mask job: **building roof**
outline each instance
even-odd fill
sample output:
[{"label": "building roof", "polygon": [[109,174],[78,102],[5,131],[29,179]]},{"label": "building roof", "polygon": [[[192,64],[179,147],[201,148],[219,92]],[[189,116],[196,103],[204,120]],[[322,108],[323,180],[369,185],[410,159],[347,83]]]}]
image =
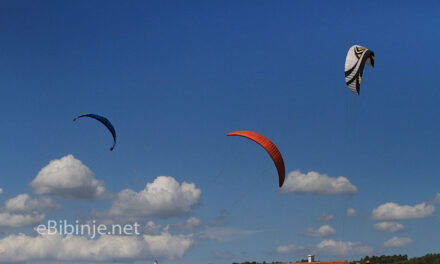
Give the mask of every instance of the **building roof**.
[{"label": "building roof", "polygon": [[[336,261],[317,261],[311,262],[314,264],[344,264],[349,263],[345,260],[338,260]],[[312,264],[308,262],[287,262],[285,263],[277,263],[280,264]]]}]

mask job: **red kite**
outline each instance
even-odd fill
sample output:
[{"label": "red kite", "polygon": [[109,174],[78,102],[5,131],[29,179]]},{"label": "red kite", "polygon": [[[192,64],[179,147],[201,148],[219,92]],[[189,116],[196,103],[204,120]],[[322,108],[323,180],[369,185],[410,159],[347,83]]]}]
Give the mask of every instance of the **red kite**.
[{"label": "red kite", "polygon": [[282,187],[285,177],[285,168],[283,159],[281,154],[275,144],[265,137],[255,132],[249,131],[236,131],[234,132],[228,133],[227,136],[241,136],[249,139],[254,141],[260,145],[265,149],[272,159],[277,169],[279,178],[279,187]]}]

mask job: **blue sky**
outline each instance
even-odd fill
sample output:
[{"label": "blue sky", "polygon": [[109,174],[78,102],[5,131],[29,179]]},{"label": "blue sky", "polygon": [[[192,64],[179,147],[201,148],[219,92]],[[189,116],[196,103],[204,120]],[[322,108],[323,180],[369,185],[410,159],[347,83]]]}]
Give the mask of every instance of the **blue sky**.
[{"label": "blue sky", "polygon": [[[439,251],[438,203],[440,159],[438,132],[439,124],[438,56],[440,3],[433,1],[419,3],[407,1],[372,1],[362,4],[345,1],[73,1],[2,1],[0,11],[0,65],[1,156],[0,260],[7,263],[20,261],[34,264],[35,256],[23,249],[16,238],[20,233],[41,247],[41,263],[109,262],[150,263],[157,257],[161,263],[229,263],[249,260],[266,261],[294,261],[314,252],[319,259],[352,259],[371,254],[405,254],[416,256]],[[144,225],[154,223],[156,231],[146,230],[144,235],[171,246],[164,249],[145,238],[145,250],[114,256],[103,250],[102,258],[55,255],[45,246],[44,237],[36,243],[33,228],[52,219],[95,219],[98,214],[101,221],[119,222],[138,220]],[[297,170],[303,173],[289,174],[293,183],[315,176],[314,186],[322,186],[315,192],[293,189],[279,191],[275,168],[264,150],[244,138],[226,137],[227,132],[249,130],[261,133],[275,142],[283,155],[287,174]],[[375,68],[366,67],[359,97],[351,93],[344,83],[343,68],[347,50],[356,43],[376,52]],[[154,211],[154,205],[124,200],[120,195],[124,188],[151,198],[147,184],[170,191],[175,200]],[[110,134],[97,121],[84,119],[72,123],[72,117],[87,113],[99,113],[110,119],[117,131],[118,142],[113,152],[107,151],[112,143]],[[336,194],[329,195],[324,192],[339,175],[358,191],[335,190]],[[1,252],[7,241],[9,246],[29,257],[18,259]],[[188,198],[182,191],[183,182],[190,183],[193,196]],[[99,248],[104,241],[80,241],[76,246],[86,243]],[[57,160],[62,167],[49,172],[51,160]],[[19,201],[25,201],[26,208],[13,208]],[[95,193],[97,186],[105,188],[105,195]],[[356,215],[346,216],[347,208],[355,209]],[[139,205],[140,214],[126,208]],[[373,209],[384,212],[381,216],[374,215]],[[76,187],[74,179],[85,180]],[[69,192],[74,196],[67,199],[63,192]],[[118,207],[124,214],[112,214]],[[55,183],[65,180],[63,188]],[[178,189],[166,189],[177,183]],[[182,227],[189,218],[192,224]],[[15,221],[14,216],[28,221]],[[41,182],[31,185],[38,177]]]}]

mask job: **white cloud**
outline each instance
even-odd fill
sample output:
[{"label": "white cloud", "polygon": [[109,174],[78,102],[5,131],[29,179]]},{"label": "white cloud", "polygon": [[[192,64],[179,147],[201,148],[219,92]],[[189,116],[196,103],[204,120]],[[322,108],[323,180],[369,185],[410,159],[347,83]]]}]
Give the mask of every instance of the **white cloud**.
[{"label": "white cloud", "polygon": [[85,200],[106,199],[111,197],[111,195],[105,188],[103,181],[95,179],[92,171],[79,160],[75,159],[73,155],[68,155],[62,158],[50,161],[48,165],[41,169],[36,177],[30,184],[36,194],[53,194],[64,199],[75,200]]},{"label": "white cloud", "polygon": [[165,176],[160,176],[155,179],[153,183],[148,183],[143,191],[137,192],[130,189],[126,189],[120,192],[110,208],[109,213],[112,216],[137,217],[148,217],[153,216],[166,218],[167,217],[179,216],[190,212],[193,208],[200,200],[201,194],[201,190],[196,188],[195,183],[188,183],[184,182],[180,185],[173,177]]},{"label": "white cloud", "polygon": [[149,250],[153,256],[165,256],[172,259],[176,257],[182,257],[185,253],[195,242],[192,234],[186,235],[181,234],[173,237],[170,233],[166,232],[160,235],[154,236],[148,235],[144,235],[144,240],[148,246]]},{"label": "white cloud", "polygon": [[190,217],[184,222],[177,223],[172,225],[172,227],[178,229],[178,230],[191,229],[195,228],[200,226],[200,219],[199,219],[195,217]]},{"label": "white cloud", "polygon": [[3,192],[3,189],[1,187],[0,189],[0,194],[4,193]]},{"label": "white cloud", "polygon": [[440,192],[438,192],[436,196],[433,200],[434,203],[440,203]]},{"label": "white cloud", "polygon": [[324,214],[318,217],[317,220],[317,221],[324,222],[333,220],[336,217],[332,214],[328,214],[328,215],[324,213]]},{"label": "white cloud", "polygon": [[47,197],[41,197],[37,199],[33,199],[27,194],[21,194],[17,196],[6,201],[4,207],[0,212],[0,227],[13,228],[32,226],[36,225],[40,223],[44,220],[45,216],[45,212],[53,211],[61,208],[61,206],[53,201]]},{"label": "white cloud", "polygon": [[372,218],[376,220],[394,220],[409,219],[426,218],[432,216],[435,211],[435,206],[431,204],[423,203],[412,206],[406,205],[400,205],[396,203],[391,202],[380,205],[372,211]]},{"label": "white cloud", "polygon": [[342,176],[335,178],[330,177],[325,174],[321,174],[317,172],[311,171],[306,174],[302,173],[297,169],[289,174],[282,188],[281,187],[281,192],[286,193],[292,192],[301,193],[310,193],[326,195],[348,194],[352,194],[358,191],[357,187],[350,183],[347,178]]},{"label": "white cloud", "polygon": [[346,216],[355,216],[357,213],[355,209],[353,208],[348,208],[346,212]]},{"label": "white cloud", "polygon": [[39,223],[44,220],[45,215],[43,214],[34,213],[30,214],[16,214],[8,212],[1,212],[0,215],[0,227],[10,227],[15,228],[20,227],[33,226]]},{"label": "white cloud", "polygon": [[211,239],[216,240],[222,242],[233,240],[240,237],[245,236],[253,235],[254,234],[261,231],[248,230],[238,229],[227,227],[209,227],[199,233],[198,235],[200,239]]},{"label": "white cloud", "polygon": [[171,259],[183,256],[195,242],[191,235],[172,235],[168,232],[164,232],[159,235],[144,235],[139,237],[131,236],[114,236],[106,235],[102,236],[98,239],[93,240],[85,237],[68,235],[64,237],[58,234],[54,235],[44,234],[34,237],[21,234],[8,236],[0,240],[0,262],[32,262],[45,260],[50,261],[100,261],[131,260],[160,257],[165,257]]},{"label": "white cloud", "polygon": [[373,248],[369,246],[365,245],[360,242],[341,241],[329,240],[324,240],[315,246],[319,252],[325,253],[337,257],[352,257],[362,255],[369,255],[373,252]]},{"label": "white cloud", "polygon": [[386,222],[380,222],[375,224],[373,228],[378,231],[385,232],[393,233],[402,231],[404,230],[404,226],[402,224],[395,222],[388,222],[384,221]]},{"label": "white cloud", "polygon": [[39,213],[52,211],[61,209],[61,205],[55,202],[51,198],[47,197],[40,197],[36,199],[32,199],[28,194],[22,194],[10,199],[5,202],[5,210],[11,212],[17,212],[28,213],[37,211]]},{"label": "white cloud", "polygon": [[394,237],[384,242],[384,246],[387,247],[394,247],[396,248],[403,247],[411,243],[412,243],[412,239],[403,237]]},{"label": "white cloud", "polygon": [[277,246],[276,251],[277,254],[288,255],[304,254],[308,252],[311,252],[315,250],[315,247],[312,245],[300,245],[292,244],[289,244],[285,245]]},{"label": "white cloud", "polygon": [[279,246],[276,250],[277,254],[292,255],[303,254],[307,254],[310,252],[315,252],[316,254],[329,255],[335,257],[345,258],[348,257],[355,257],[369,255],[373,253],[373,248],[360,242],[341,241],[329,240],[324,240],[319,243],[315,245],[298,245],[292,244]]},{"label": "white cloud", "polygon": [[334,228],[333,228],[329,225],[324,225],[317,229],[316,230],[312,227],[309,228],[303,233],[308,236],[321,237],[327,237],[336,234],[336,232]]},{"label": "white cloud", "polygon": [[163,229],[161,225],[156,224],[152,221],[148,221],[143,227],[141,231],[143,235],[144,234],[153,235],[158,235],[165,231],[168,232],[168,226],[167,226],[164,228]]}]

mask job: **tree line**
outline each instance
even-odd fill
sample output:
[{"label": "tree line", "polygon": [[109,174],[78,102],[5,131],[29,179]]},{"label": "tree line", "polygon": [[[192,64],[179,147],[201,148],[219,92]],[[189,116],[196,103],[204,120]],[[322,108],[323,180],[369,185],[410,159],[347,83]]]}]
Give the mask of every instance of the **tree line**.
[{"label": "tree line", "polygon": [[[349,262],[349,264],[358,264],[356,263],[365,264],[369,263],[372,264],[440,264],[440,254],[426,254],[425,256],[419,257],[415,257],[408,259],[408,255],[400,255],[384,256],[386,255],[378,256],[366,256],[358,260],[354,260]],[[251,261],[241,262],[242,263],[234,262],[231,264],[278,264],[284,262],[267,262],[265,261],[261,262]],[[308,262],[308,259],[302,259],[295,262]]]}]

